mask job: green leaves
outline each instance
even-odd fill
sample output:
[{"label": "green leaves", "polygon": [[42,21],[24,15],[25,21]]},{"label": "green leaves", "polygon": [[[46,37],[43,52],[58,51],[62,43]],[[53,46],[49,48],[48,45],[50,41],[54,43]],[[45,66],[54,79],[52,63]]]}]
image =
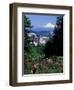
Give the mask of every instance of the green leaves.
[{"label": "green leaves", "polygon": [[38,47],[31,44],[29,46],[29,52],[27,54],[28,59],[32,60],[33,61],[37,60],[37,58],[38,60],[41,55],[41,50],[42,52],[41,48]]}]

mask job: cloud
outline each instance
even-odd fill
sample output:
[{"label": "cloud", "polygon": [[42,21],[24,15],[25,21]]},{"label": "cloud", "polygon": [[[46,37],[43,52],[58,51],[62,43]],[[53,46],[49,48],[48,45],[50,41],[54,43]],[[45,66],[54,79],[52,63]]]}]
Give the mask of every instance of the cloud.
[{"label": "cloud", "polygon": [[46,28],[54,28],[55,26],[55,25],[49,22],[50,23],[48,23],[42,27]]}]

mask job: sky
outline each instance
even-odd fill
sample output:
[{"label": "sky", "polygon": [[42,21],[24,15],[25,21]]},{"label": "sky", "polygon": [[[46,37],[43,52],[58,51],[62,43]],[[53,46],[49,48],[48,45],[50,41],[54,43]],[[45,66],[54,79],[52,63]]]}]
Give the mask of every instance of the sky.
[{"label": "sky", "polygon": [[41,27],[48,28],[54,28],[56,24],[57,16],[53,15],[43,15],[29,14],[24,14],[31,20],[31,24],[33,25],[33,28],[37,28]]}]

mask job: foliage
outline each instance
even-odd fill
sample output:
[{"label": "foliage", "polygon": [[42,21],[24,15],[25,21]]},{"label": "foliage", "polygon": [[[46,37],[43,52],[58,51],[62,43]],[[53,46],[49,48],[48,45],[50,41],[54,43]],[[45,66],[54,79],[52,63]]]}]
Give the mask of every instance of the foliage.
[{"label": "foliage", "polygon": [[44,49],[45,57],[49,57],[53,55],[54,50],[53,45],[53,41],[52,43],[49,39],[48,42],[46,44]]},{"label": "foliage", "polygon": [[[53,42],[55,55],[61,56],[60,55],[62,56],[63,54],[63,18],[64,17],[61,16],[57,17],[57,19],[56,26],[54,31]],[[57,53],[56,54],[56,52],[57,52]]]},{"label": "foliage", "polygon": [[27,52],[27,56],[26,54],[28,60],[35,61],[39,60],[40,58],[43,54],[42,47],[32,45],[32,44],[27,45],[29,46],[29,51]]},{"label": "foliage", "polygon": [[31,22],[29,19],[29,17],[28,19],[25,15],[24,18],[24,57],[25,59],[28,51],[29,51],[29,47],[30,39],[28,36],[29,31],[32,27]]}]

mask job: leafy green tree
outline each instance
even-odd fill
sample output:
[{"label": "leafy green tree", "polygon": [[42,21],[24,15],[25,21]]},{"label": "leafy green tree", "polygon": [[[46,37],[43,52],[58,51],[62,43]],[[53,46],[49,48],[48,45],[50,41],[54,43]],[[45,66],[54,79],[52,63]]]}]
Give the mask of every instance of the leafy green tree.
[{"label": "leafy green tree", "polygon": [[39,48],[38,47],[31,44],[29,46],[29,52],[27,54],[28,59],[32,61],[30,62],[34,61],[33,62],[38,60],[40,56]]}]

